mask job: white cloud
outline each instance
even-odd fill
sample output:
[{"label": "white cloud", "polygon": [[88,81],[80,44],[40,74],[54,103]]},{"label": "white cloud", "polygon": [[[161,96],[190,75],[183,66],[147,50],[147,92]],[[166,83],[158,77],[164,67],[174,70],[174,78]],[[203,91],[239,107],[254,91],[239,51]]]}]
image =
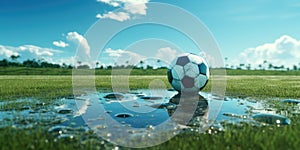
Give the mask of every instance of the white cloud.
[{"label": "white cloud", "polygon": [[[106,63],[104,64],[106,65],[110,65],[115,64],[122,65],[126,65],[126,64],[139,66],[140,65],[140,61],[143,61],[145,66],[149,65],[154,67],[155,69],[159,66],[166,66],[179,54],[176,50],[169,47],[165,47],[157,50],[157,51],[154,55],[150,56],[146,56],[135,52],[119,49],[115,49],[109,48],[104,51],[104,53],[108,55],[108,57],[103,57],[101,61]],[[158,63],[157,63],[158,58],[162,62]]]},{"label": "white cloud", "polygon": [[29,51],[31,53],[36,55],[37,56],[53,56],[53,52],[57,51],[49,48],[42,48],[37,46],[31,45],[23,45],[25,46],[21,46],[17,48],[17,50],[22,51]]},{"label": "white cloud", "polygon": [[119,2],[117,2],[113,0],[97,0],[97,2],[100,2],[105,3],[114,7],[116,7],[120,6]]},{"label": "white cloud", "polygon": [[62,51],[49,48],[45,48],[33,45],[23,45],[18,47],[6,46],[0,45],[0,55],[7,57],[10,57],[12,55],[20,55],[22,57],[24,55],[30,56],[35,58],[35,57],[39,58],[44,57],[49,57],[54,55],[54,53],[61,53]]},{"label": "white cloud", "polygon": [[12,49],[15,49],[12,47],[7,47],[0,45],[0,56],[3,55],[8,58],[13,55],[17,56],[18,55],[20,54]]},{"label": "white cloud", "polygon": [[133,65],[138,63],[146,57],[139,54],[133,52],[120,49],[114,50],[110,48],[107,49],[103,52],[109,55],[108,56],[112,57],[113,58],[115,63],[120,64],[127,64],[128,61],[128,64]]},{"label": "white cloud", "polygon": [[132,14],[145,15],[146,15],[146,10],[147,8],[146,3],[142,3],[137,5],[135,4],[125,4],[124,9],[128,12]]},{"label": "white cloud", "polygon": [[178,54],[178,52],[176,50],[169,47],[164,47],[166,48],[162,48],[158,49],[158,50],[155,56],[157,58],[168,63],[172,63],[171,62]]},{"label": "white cloud", "polygon": [[72,57],[68,57],[60,58],[54,61],[56,63],[62,65],[63,63],[69,65],[75,65],[76,64],[76,60],[75,56],[70,56]]},{"label": "white cloud", "polygon": [[73,42],[78,48],[78,57],[79,55],[82,60],[80,61],[87,61],[90,57],[90,47],[87,40],[80,34],[76,32],[69,32],[66,37],[68,41]]},{"label": "white cloud", "polygon": [[105,3],[114,7],[124,7],[124,12],[116,12],[118,13],[109,12],[106,14],[98,14],[97,13],[96,18],[107,18],[115,20],[122,22],[123,21],[128,20],[134,16],[132,15],[146,15],[147,6],[145,5],[150,1],[148,0],[96,0],[99,2]]},{"label": "white cloud", "polygon": [[117,13],[113,12],[109,12],[106,14],[102,14],[104,15],[98,14],[97,13],[96,18],[98,18],[102,19],[107,18],[114,20],[116,20],[122,22],[130,19],[130,15],[128,13],[124,12],[115,12]]},{"label": "white cloud", "polygon": [[53,43],[52,44],[58,47],[64,48],[70,45],[62,41],[53,41]]},{"label": "white cloud", "polygon": [[284,35],[272,43],[268,43],[252,48],[245,49],[239,56],[238,59],[236,59],[232,60],[231,64],[236,65],[240,64],[241,63],[246,64],[250,64],[256,68],[259,64],[263,64],[265,60],[269,63],[271,63],[275,66],[279,66],[283,65],[287,67],[292,67],[293,65],[297,65],[300,61],[300,41],[297,40],[287,35]]}]

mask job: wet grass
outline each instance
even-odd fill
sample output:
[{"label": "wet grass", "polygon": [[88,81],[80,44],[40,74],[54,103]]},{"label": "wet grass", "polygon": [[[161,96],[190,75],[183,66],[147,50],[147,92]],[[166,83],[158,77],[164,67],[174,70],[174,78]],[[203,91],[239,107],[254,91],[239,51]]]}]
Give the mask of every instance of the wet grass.
[{"label": "wet grass", "polygon": [[217,150],[222,149],[238,149],[236,150],[253,149],[257,150],[264,149],[298,149],[300,145],[299,132],[299,126],[298,116],[297,121],[295,117],[296,125],[295,123],[289,126],[279,126],[281,127],[273,126],[255,127],[245,124],[241,126],[232,125],[224,132],[212,135],[210,134],[184,133],[179,135],[167,142],[155,147],[151,148],[152,150],[159,149],[213,149]]},{"label": "wet grass", "polygon": [[[300,117],[297,115],[288,115],[292,121],[292,125],[276,127],[278,126],[255,127],[248,125],[239,126],[235,125],[229,127],[226,131],[213,135],[209,134],[187,133],[183,133],[178,135],[169,141],[160,145],[149,149],[298,149],[300,146],[300,132],[299,128],[300,122]],[[34,97],[40,100],[51,101],[57,98],[72,95],[72,76],[0,76],[0,97],[1,101],[11,101],[19,98],[30,97]],[[260,99],[276,97],[283,98],[300,98],[300,77],[296,76],[228,76],[227,81],[227,95],[241,97],[251,97]],[[0,129],[0,141],[1,149],[84,149],[105,148],[110,149],[115,146],[108,144],[101,144],[101,140],[82,143],[75,139],[66,141],[62,140],[56,141],[53,137],[41,128],[25,129],[27,130],[9,127]],[[166,76],[134,76],[129,79],[131,88],[137,89],[142,88],[149,88],[150,83],[160,83],[159,79],[169,87]],[[96,81],[96,86],[98,90],[111,89],[111,81],[110,76],[97,76]],[[211,86],[209,83],[205,90],[208,92]],[[12,107],[16,107],[14,104]]]},{"label": "wet grass", "polygon": [[[85,140],[85,141],[77,137],[78,138],[68,139],[59,139],[61,140],[55,139],[53,135],[49,133],[45,130],[41,128],[36,128],[20,129],[12,127],[6,127],[0,129],[0,141],[1,149],[14,150],[24,149],[22,150],[36,149],[59,150],[82,149],[110,149],[115,146],[111,144],[101,140]],[[89,133],[83,133],[86,135],[81,135],[87,137],[92,137],[89,139],[96,139],[96,138],[93,134]]]}]

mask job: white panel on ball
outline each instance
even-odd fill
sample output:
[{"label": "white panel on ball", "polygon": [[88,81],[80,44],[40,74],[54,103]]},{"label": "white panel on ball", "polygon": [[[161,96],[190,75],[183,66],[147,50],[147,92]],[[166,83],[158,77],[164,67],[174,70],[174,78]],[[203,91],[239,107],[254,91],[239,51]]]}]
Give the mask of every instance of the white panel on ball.
[{"label": "white panel on ball", "polygon": [[205,75],[201,75],[201,73],[195,80],[195,87],[196,87],[200,89],[204,87],[207,81],[207,77]]},{"label": "white panel on ball", "polygon": [[174,79],[181,80],[184,76],[184,71],[182,66],[176,65],[172,68],[172,70],[171,71]]},{"label": "white panel on ball", "polygon": [[191,63],[186,64],[184,67],[185,74],[190,77],[195,78],[199,75],[200,71],[199,73],[199,69],[197,65],[193,63],[189,62]]}]

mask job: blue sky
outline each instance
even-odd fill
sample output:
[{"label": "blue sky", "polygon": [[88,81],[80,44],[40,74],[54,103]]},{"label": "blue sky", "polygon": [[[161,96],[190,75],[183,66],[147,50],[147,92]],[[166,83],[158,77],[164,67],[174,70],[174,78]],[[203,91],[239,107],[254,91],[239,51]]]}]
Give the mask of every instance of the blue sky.
[{"label": "blue sky", "polygon": [[[150,2],[160,2],[175,5],[188,11],[202,21],[209,29],[214,36],[219,45],[222,55],[229,58],[227,63],[235,65],[241,63],[249,64],[256,66],[263,63],[265,59],[274,64],[290,66],[300,63],[300,2],[295,0],[284,1],[274,0],[247,0],[243,1],[221,0],[201,1],[203,0],[191,0],[187,1],[181,0],[97,0],[29,0],[25,1],[21,0],[2,0],[0,3],[0,58],[5,58],[12,54],[19,54],[23,60],[28,59],[43,59],[58,63],[66,62],[71,63],[74,57],[78,44],[86,39],[84,35],[91,26],[97,21],[104,19],[109,19],[124,22],[131,19],[135,19],[135,16],[148,16],[147,4]],[[115,37],[107,46],[100,61],[107,64],[111,63],[111,58],[133,56],[136,58],[144,58],[142,54],[149,50],[137,52],[126,52],[125,48],[138,46],[134,43],[142,39],[151,46],[151,40],[144,39],[158,38],[166,41],[161,43],[161,47],[154,47],[158,50],[156,52],[163,52],[154,56],[159,56],[170,53],[175,56],[178,52],[173,51],[176,49],[179,51],[188,51],[194,49],[193,45],[186,39],[175,32],[163,27],[155,26],[150,27],[140,26],[130,32],[120,33],[119,37]],[[125,12],[117,14],[113,14],[116,9],[121,7],[125,7],[135,4],[142,4],[140,8],[129,8]],[[142,34],[135,32],[140,30]],[[164,15],[163,10],[160,14]],[[86,44],[88,48],[88,40]]]}]

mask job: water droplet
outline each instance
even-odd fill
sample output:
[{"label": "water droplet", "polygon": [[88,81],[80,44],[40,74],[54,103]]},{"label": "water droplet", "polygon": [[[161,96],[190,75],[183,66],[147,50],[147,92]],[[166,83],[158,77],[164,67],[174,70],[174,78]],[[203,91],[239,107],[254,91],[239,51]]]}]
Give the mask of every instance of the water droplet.
[{"label": "water droplet", "polygon": [[146,128],[149,130],[154,130],[156,128],[154,126],[150,125],[149,124]]},{"label": "water droplet", "polygon": [[74,138],[75,136],[71,134],[62,134],[58,136],[58,139],[69,140],[75,139]]},{"label": "water droplet", "polygon": [[111,137],[112,134],[111,133],[107,133],[106,135],[107,137]]}]

